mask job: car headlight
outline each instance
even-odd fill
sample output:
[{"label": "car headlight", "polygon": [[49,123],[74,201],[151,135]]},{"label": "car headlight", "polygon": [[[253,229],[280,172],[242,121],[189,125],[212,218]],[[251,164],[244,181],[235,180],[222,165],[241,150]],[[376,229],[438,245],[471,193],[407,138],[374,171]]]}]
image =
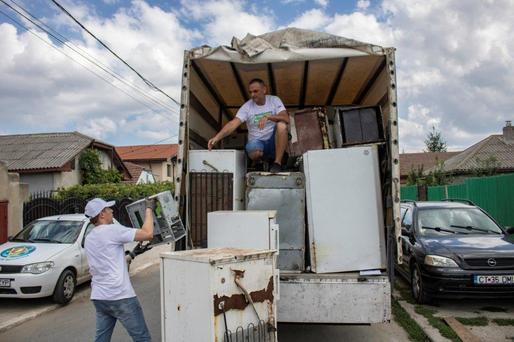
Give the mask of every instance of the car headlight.
[{"label": "car headlight", "polygon": [[23,266],[21,273],[25,273],[40,274],[45,272],[52,268],[54,265],[54,263],[50,261],[46,262],[44,262],[31,264]]},{"label": "car headlight", "polygon": [[434,255],[427,255],[426,257],[425,255],[424,263],[427,265],[437,267],[443,267],[452,268],[459,267],[458,265],[453,259],[445,257]]}]

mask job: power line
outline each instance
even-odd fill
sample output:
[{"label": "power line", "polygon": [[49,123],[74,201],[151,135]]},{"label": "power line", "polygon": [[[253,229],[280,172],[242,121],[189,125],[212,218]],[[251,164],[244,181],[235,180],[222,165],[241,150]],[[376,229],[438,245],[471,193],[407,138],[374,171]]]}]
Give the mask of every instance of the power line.
[{"label": "power line", "polygon": [[[37,34],[25,26],[14,18],[8,14],[1,10],[0,9],[0,14],[2,14],[9,19],[18,26],[33,35],[44,43],[48,45],[57,51],[61,53],[93,74],[107,83],[116,88],[137,102],[146,107],[156,114],[161,116],[167,119],[171,119],[170,118],[148,106],[147,104],[136,98],[121,88],[112,83],[99,74],[94,71],[90,69],[85,65],[52,44],[48,42]],[[0,0],[1,2],[6,3],[2,0]]]},{"label": "power line", "polygon": [[161,93],[173,101],[175,104],[179,105],[181,104],[172,97],[156,86],[154,84],[144,77],[137,71],[110,48],[102,41],[98,38],[90,31],[59,3],[55,0],[51,0],[54,4],[73,20],[75,22],[85,31],[90,35],[104,47],[129,68],[139,77],[150,87],[155,90]]},{"label": "power line", "polygon": [[[109,75],[135,90],[155,104],[162,106],[175,114],[179,114],[176,108],[171,107],[147,94],[140,88],[123,79],[123,77],[114,71],[111,70],[95,58],[79,47],[71,43],[68,43],[69,39],[54,30],[28,11],[13,0],[9,0],[34,19],[33,20],[14,8],[3,0],[0,0],[5,5],[40,29],[65,46],[66,46],[85,59],[96,66]],[[83,50],[84,54],[77,50]],[[111,82],[107,81],[110,84],[114,86]],[[33,21],[36,19],[37,23]],[[25,26],[24,28],[28,30]]]}]

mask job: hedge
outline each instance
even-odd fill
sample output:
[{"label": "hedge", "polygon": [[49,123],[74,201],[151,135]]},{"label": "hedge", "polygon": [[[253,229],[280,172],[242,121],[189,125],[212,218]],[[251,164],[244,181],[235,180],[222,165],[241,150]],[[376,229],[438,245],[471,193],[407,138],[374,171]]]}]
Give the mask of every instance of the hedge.
[{"label": "hedge", "polygon": [[161,192],[169,190],[173,192],[174,190],[174,185],[169,182],[157,182],[159,183],[147,184],[115,183],[77,185],[64,189],[60,189],[54,196],[55,199],[60,200],[73,197],[83,199],[89,199],[97,197],[113,200],[119,200],[127,198],[135,200]]}]

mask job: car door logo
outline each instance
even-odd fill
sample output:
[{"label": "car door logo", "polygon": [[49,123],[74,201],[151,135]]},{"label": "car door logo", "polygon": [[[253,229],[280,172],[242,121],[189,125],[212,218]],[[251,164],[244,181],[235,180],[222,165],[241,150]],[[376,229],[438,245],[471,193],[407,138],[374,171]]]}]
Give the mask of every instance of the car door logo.
[{"label": "car door logo", "polygon": [[490,267],[492,267],[496,266],[497,263],[495,259],[493,258],[489,258],[487,261],[487,262]]},{"label": "car door logo", "polygon": [[9,248],[4,250],[0,253],[0,257],[2,258],[9,259],[15,259],[25,257],[27,256],[36,250],[36,246],[23,245],[25,246],[18,246]]}]

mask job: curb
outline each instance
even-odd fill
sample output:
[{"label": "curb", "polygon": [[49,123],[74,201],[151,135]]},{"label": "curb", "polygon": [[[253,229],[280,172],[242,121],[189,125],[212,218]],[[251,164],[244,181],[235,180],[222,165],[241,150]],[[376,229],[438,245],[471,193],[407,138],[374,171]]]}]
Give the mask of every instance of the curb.
[{"label": "curb", "polygon": [[[52,304],[52,305],[21,315],[9,320],[0,323],[0,333],[4,332],[27,321],[34,319],[44,314],[56,310],[62,306],[58,304]],[[151,262],[146,263],[135,268],[130,270],[130,276],[133,276],[140,272],[145,270],[159,263],[161,258],[159,258]],[[80,292],[75,294],[75,295],[69,304],[81,299],[88,297],[90,292],[89,288]]]}]

